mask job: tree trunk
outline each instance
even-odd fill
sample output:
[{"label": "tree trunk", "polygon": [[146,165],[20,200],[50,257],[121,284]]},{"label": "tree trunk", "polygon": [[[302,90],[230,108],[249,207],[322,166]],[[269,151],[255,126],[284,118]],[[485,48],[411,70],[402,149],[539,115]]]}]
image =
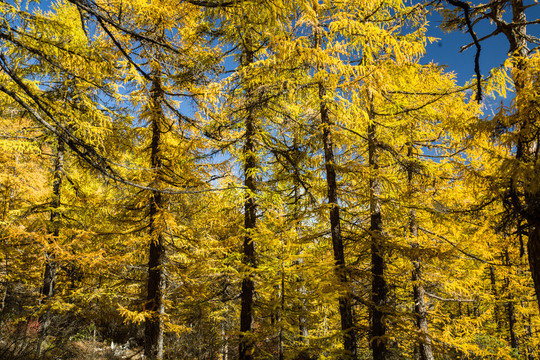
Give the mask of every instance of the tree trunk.
[{"label": "tree trunk", "polygon": [[422,360],[433,360],[434,358],[432,350],[431,341],[429,336],[427,316],[427,311],[425,303],[425,294],[424,289],[421,283],[422,279],[420,263],[417,259],[413,263],[414,269],[412,279],[414,283],[413,290],[415,307],[415,312],[417,329],[420,331],[421,337],[418,345],[420,358]]},{"label": "tree trunk", "polygon": [[[527,21],[525,13],[526,7],[521,0],[511,0],[512,14],[512,23],[507,23],[502,17],[502,7],[504,3],[493,5],[498,7],[498,11],[492,14],[491,19],[497,24],[497,29],[505,35],[510,45],[509,55],[517,57],[514,65],[518,72],[513,78],[517,102],[516,108],[520,112],[521,98],[526,98],[525,89],[527,78],[523,78],[519,75],[519,71],[525,70],[526,62],[524,61],[529,55],[527,44]],[[539,310],[540,308],[540,216],[540,190],[524,191],[524,202],[522,203],[516,190],[513,179],[510,186],[512,209],[521,219],[525,218],[528,237],[528,255],[529,265],[534,284]],[[516,160],[526,163],[533,166],[538,162],[538,152],[530,149],[538,148],[540,142],[538,131],[531,136],[531,127],[536,126],[534,122],[537,116],[526,114],[518,114],[521,121],[517,126]],[[525,103],[522,105],[530,105]]]},{"label": "tree trunk", "polygon": [[[413,261],[413,267],[412,278],[413,284],[414,310],[416,318],[416,324],[417,328],[420,333],[420,340],[418,346],[420,358],[422,360],[433,360],[434,358],[432,350],[431,341],[429,336],[427,316],[427,311],[425,303],[425,292],[422,283],[422,278],[421,265],[417,256]],[[418,234],[418,227],[416,220],[415,211],[411,209],[410,220],[410,230],[412,238],[416,238]],[[412,245],[412,249],[418,249],[419,245],[416,241]]]},{"label": "tree trunk", "polygon": [[[540,221],[536,220],[537,222],[529,221],[528,238],[528,243],[527,247],[528,253],[528,257],[530,269],[533,279],[537,301],[540,310]],[[540,194],[538,197],[538,204],[540,204]]]},{"label": "tree trunk", "polygon": [[[370,176],[370,210],[371,216],[370,223],[371,245],[372,298],[371,321],[371,336],[370,343],[374,360],[382,360],[386,359],[387,353],[386,341],[385,337],[386,333],[386,324],[384,311],[387,304],[387,296],[388,290],[386,281],[384,277],[385,264],[384,255],[384,241],[382,233],[383,223],[382,224],[381,203],[380,198],[382,190],[381,184],[377,174]],[[374,110],[372,104],[369,111],[370,119],[370,123],[368,126],[368,150],[369,164],[371,171],[375,172],[379,167],[379,160],[377,147],[376,128],[374,121]]]},{"label": "tree trunk", "polygon": [[489,268],[492,293],[495,302],[494,307],[494,321],[496,325],[497,333],[501,333],[501,323],[499,301],[499,296],[497,288],[496,279],[495,268],[491,265]]},{"label": "tree trunk", "polygon": [[[250,89],[247,89],[246,94],[248,106],[245,122],[245,140],[243,152],[244,156],[244,184],[246,191],[244,202],[244,225],[246,233],[244,237],[243,248],[243,263],[250,275],[245,276],[242,281],[240,323],[239,356],[239,360],[253,360],[254,346],[252,336],[253,306],[253,298],[255,289],[253,276],[251,270],[256,266],[255,257],[255,246],[253,237],[253,233],[256,228],[256,216],[257,206],[255,197],[256,191],[256,176],[257,164],[255,144],[255,120]],[[244,55],[243,66],[249,66],[254,60],[254,54],[251,48],[251,42],[249,38],[246,41]]]},{"label": "tree trunk", "polygon": [[[431,343],[431,339],[429,336],[427,316],[427,311],[425,303],[425,293],[422,282],[421,266],[419,256],[413,254],[413,270],[412,275],[413,287],[414,309],[416,320],[416,324],[417,328],[420,333],[420,340],[418,346],[418,353],[421,360],[434,360]],[[418,225],[416,217],[416,211],[411,208],[409,215],[409,231],[410,235],[413,240],[411,246],[414,252],[418,250],[419,246],[417,239],[418,235]],[[411,199],[415,193],[413,181],[413,169],[410,165],[407,170],[409,190]],[[411,162],[413,155],[413,143],[412,139],[408,146],[408,151],[407,156]]]},{"label": "tree trunk", "polygon": [[[59,209],[61,205],[61,191],[64,168],[64,160],[65,144],[59,139],[57,139],[57,150],[54,164],[53,183],[53,192],[51,202],[52,211],[50,217],[50,234],[52,238],[49,241],[50,244],[57,240],[60,232],[60,214]],[[42,306],[49,306],[47,304],[54,295],[55,289],[57,270],[57,263],[54,252],[50,251],[45,252],[46,259],[42,290],[41,291],[42,298],[41,302]],[[40,319],[41,327],[40,332],[40,336],[37,347],[37,353],[41,356],[41,346],[43,341],[47,335],[51,321],[50,310],[47,308],[45,312]]]},{"label": "tree trunk", "polygon": [[527,343],[528,343],[526,348],[527,354],[527,360],[534,360],[535,358],[535,353],[533,349],[531,347],[531,342],[533,337],[532,326],[531,316],[529,314],[528,319],[528,323],[525,327],[526,333]]},{"label": "tree trunk", "polygon": [[[298,137],[295,132],[293,142],[293,146],[294,156],[293,154],[294,167],[293,171],[295,172],[293,181],[294,191],[294,202],[293,217],[296,230],[296,235],[299,239],[301,234],[300,197],[301,197],[300,188],[299,174],[296,172],[301,161],[300,150],[298,144]],[[309,331],[308,330],[306,314],[307,314],[307,310],[305,298],[306,294],[305,280],[304,279],[301,268],[304,260],[301,256],[294,262],[299,267],[297,281],[300,285],[298,291],[302,298],[301,303],[299,306],[299,315],[298,319],[299,323],[299,329],[300,341],[304,344],[308,342]],[[298,256],[302,255],[302,250],[299,250]]]},{"label": "tree trunk", "polygon": [[[529,265],[534,284],[537,297],[537,302],[540,310],[540,218],[537,213],[540,213],[540,190],[534,189],[531,191],[525,190],[524,198],[525,200],[525,216],[527,221],[528,245],[527,244]],[[522,0],[512,0],[512,8],[513,14],[512,23],[522,25],[516,25],[513,31],[504,32],[510,42],[512,55],[520,56],[515,66],[519,70],[525,70],[526,65],[522,59],[526,58],[528,54],[526,34],[526,24],[525,7]],[[518,142],[516,148],[516,159],[531,164],[538,164],[538,150],[533,150],[539,146],[540,135],[537,129],[535,134],[531,128],[538,125],[534,124],[536,118],[536,114],[519,114],[523,122],[519,125]],[[514,81],[516,92],[517,104],[518,112],[521,102],[519,99],[521,96],[526,97],[525,90],[525,81],[529,80],[515,75]]]},{"label": "tree trunk", "polygon": [[[153,190],[151,194],[149,212],[150,222],[149,226],[150,234],[147,293],[145,308],[150,314],[145,321],[145,332],[144,355],[150,360],[161,360],[163,356],[163,326],[165,279],[165,251],[163,231],[163,220],[162,213],[164,202],[163,195],[160,191]],[[153,112],[151,119],[152,136],[151,141],[151,166],[156,175],[152,186],[159,189],[162,179],[163,155],[161,149],[164,115],[162,110],[163,98],[163,92],[159,78],[157,76],[153,79],[151,91],[151,104]]]},{"label": "tree trunk", "polygon": [[354,328],[348,276],[345,262],[344,249],[340,224],[340,208],[338,203],[337,188],[337,178],[335,168],[335,161],[333,147],[333,141],[331,131],[331,123],[329,117],[328,109],[324,99],[326,94],[323,84],[319,84],[319,96],[321,117],[321,121],[323,129],[323,141],[326,176],[328,204],[330,205],[330,218],[331,234],[336,274],[341,288],[346,288],[346,294],[339,297],[339,309],[341,321],[341,329],[343,332],[343,339],[344,349],[352,359],[357,359],[357,351],[356,336]]},{"label": "tree trunk", "polygon": [[[516,333],[516,322],[517,324],[514,306],[514,301],[512,293],[509,287],[509,278],[505,276],[504,281],[504,286],[507,293],[507,297],[506,308],[509,327],[508,332],[509,330],[509,339],[511,347],[518,350],[518,339]],[[508,248],[506,249],[504,254],[505,258],[505,262],[508,267],[510,263]]]}]

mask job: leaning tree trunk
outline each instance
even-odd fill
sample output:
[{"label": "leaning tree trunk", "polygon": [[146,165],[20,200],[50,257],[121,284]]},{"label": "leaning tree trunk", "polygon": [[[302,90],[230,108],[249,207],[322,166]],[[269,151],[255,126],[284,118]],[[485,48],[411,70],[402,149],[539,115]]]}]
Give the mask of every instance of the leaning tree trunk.
[{"label": "leaning tree trunk", "polygon": [[[61,191],[64,168],[64,160],[65,144],[58,138],[56,155],[54,164],[53,183],[53,192],[51,201],[50,232],[51,237],[50,244],[57,240],[60,233],[60,214],[59,209],[61,205]],[[44,306],[48,306],[48,303],[54,295],[55,289],[57,270],[57,263],[54,252],[49,250],[45,252],[46,259],[42,290],[41,293],[42,297],[41,304]],[[41,346],[44,339],[48,332],[51,322],[51,317],[50,310],[47,308],[45,312],[40,319],[41,326],[37,349],[38,355],[41,355]]]},{"label": "leaning tree trunk", "polygon": [[[246,93],[248,107],[245,121],[244,150],[243,148],[244,162],[244,184],[246,191],[244,202],[244,223],[245,233],[243,245],[243,264],[248,270],[248,275],[244,276],[242,281],[240,323],[239,356],[239,360],[253,360],[254,344],[252,336],[253,308],[253,300],[255,288],[254,281],[251,269],[256,266],[255,257],[255,246],[253,233],[256,228],[256,217],[257,205],[255,197],[256,193],[256,177],[257,163],[255,141],[256,133],[252,94],[249,88]],[[251,48],[251,40],[248,35],[245,45],[243,66],[249,66],[254,60],[254,53]]]},{"label": "leaning tree trunk", "polygon": [[159,78],[155,76],[152,82],[150,98],[152,110],[151,121],[151,167],[154,172],[153,188],[150,199],[149,214],[150,223],[149,227],[150,235],[147,292],[147,297],[145,309],[149,314],[145,321],[145,332],[144,354],[150,360],[161,360],[163,356],[163,324],[165,281],[165,252],[162,211],[164,206],[163,194],[158,190],[162,181],[163,156],[162,151],[162,137],[164,126],[164,116],[162,108],[163,100],[163,92]]},{"label": "leaning tree trunk", "polygon": [[[370,223],[371,245],[372,298],[371,321],[371,337],[370,342],[374,360],[385,360],[387,355],[386,339],[385,338],[386,333],[385,308],[387,304],[387,297],[388,289],[384,274],[385,267],[384,252],[384,240],[382,232],[383,227],[380,196],[381,198],[382,188],[379,176],[375,173],[370,176]],[[368,126],[368,159],[371,172],[376,172],[379,167],[379,159],[377,146],[376,129],[374,121],[374,113],[373,104],[371,104],[369,113],[370,123]],[[372,96],[368,94],[371,102]]]}]

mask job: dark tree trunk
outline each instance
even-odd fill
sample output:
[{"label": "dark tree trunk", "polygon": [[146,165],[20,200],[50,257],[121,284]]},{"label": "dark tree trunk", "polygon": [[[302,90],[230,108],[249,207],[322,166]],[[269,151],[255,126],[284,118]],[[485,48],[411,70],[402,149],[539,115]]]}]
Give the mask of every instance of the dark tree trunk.
[{"label": "dark tree trunk", "polygon": [[[151,315],[145,319],[145,338],[144,349],[145,357],[151,360],[161,360],[163,356],[163,324],[165,281],[165,253],[162,212],[164,203],[163,195],[160,191],[153,190],[151,194],[149,212],[150,222],[149,227],[150,235],[147,292],[147,297],[145,308]],[[152,187],[159,188],[162,181],[163,154],[161,150],[162,142],[161,138],[164,127],[164,115],[162,110],[163,98],[163,92],[159,78],[155,77],[152,84],[151,95],[151,105],[154,112],[151,118],[151,128],[152,132],[151,145],[151,166],[156,175]]]},{"label": "dark tree trunk", "polygon": [[[528,238],[528,255],[529,265],[537,297],[537,304],[540,309],[540,215],[540,192],[536,188],[531,191],[525,190],[523,194],[524,202],[519,195],[520,190],[515,187],[513,178],[510,183],[510,201],[512,205],[512,210],[520,219],[525,219]],[[494,4],[490,13],[490,19],[497,25],[497,30],[505,35],[510,46],[508,55],[517,56],[514,66],[519,71],[524,70],[526,65],[525,60],[529,54],[527,39],[527,22],[525,11],[528,6],[524,5],[523,0],[510,0],[512,11],[512,22],[508,23],[503,17],[503,8],[507,3]],[[539,161],[537,149],[540,145],[540,135],[538,130],[533,131],[534,123],[536,116],[532,114],[518,114],[519,122],[516,126],[517,133],[516,152],[516,159],[521,162],[527,163],[533,166]],[[525,90],[526,78],[521,78],[519,72],[513,77],[517,103],[517,110],[521,112],[520,105],[530,105],[521,102],[521,98],[526,98]],[[536,179],[540,176],[537,172]]]},{"label": "dark tree trunk", "polygon": [[494,266],[490,266],[489,268],[492,293],[495,302],[494,307],[494,320],[496,325],[497,333],[501,333],[501,311],[499,305],[499,296],[497,287],[495,270]]},{"label": "dark tree trunk", "polygon": [[[279,321],[284,316],[285,310],[285,284],[286,280],[285,273],[284,259],[282,258],[281,261],[281,283],[280,306],[280,313],[278,319]],[[279,347],[278,345],[279,360],[284,360],[284,332],[285,330],[283,325],[284,324],[280,325],[279,338]],[[284,256],[284,244],[282,239],[282,257]]]},{"label": "dark tree trunk", "polygon": [[340,224],[340,208],[338,203],[337,186],[337,180],[335,168],[335,160],[333,146],[333,141],[331,131],[331,123],[329,116],[328,109],[324,99],[326,94],[324,86],[319,83],[319,97],[320,103],[321,121],[323,129],[323,142],[326,176],[328,203],[330,206],[330,218],[331,234],[335,265],[335,271],[339,282],[342,287],[346,288],[347,293],[339,297],[339,309],[341,321],[341,329],[343,332],[343,339],[344,349],[352,359],[357,359],[357,351],[356,336],[354,327],[349,285],[344,253],[344,248]]},{"label": "dark tree trunk", "polygon": [[[382,190],[381,184],[377,174],[370,177],[370,210],[371,216],[370,223],[371,245],[372,298],[371,321],[371,336],[370,343],[374,360],[382,360],[386,359],[387,353],[386,341],[385,337],[386,333],[385,309],[387,304],[387,297],[388,289],[386,281],[384,277],[385,264],[384,255],[384,240],[382,232],[383,227],[380,198]],[[369,165],[371,170],[376,172],[379,167],[379,159],[377,147],[376,127],[373,121],[368,126],[368,149]],[[372,104],[369,112],[370,116],[370,120],[374,120],[374,110]]]},{"label": "dark tree trunk", "polygon": [[[244,219],[245,235],[243,245],[243,264],[248,269],[256,267],[255,256],[255,246],[253,236],[253,232],[256,228],[256,217],[257,205],[255,197],[256,191],[256,177],[257,163],[255,143],[256,130],[255,129],[255,120],[250,88],[246,92],[248,107],[247,115],[245,121],[245,140],[243,152],[244,156],[244,184],[246,191],[244,202]],[[254,346],[252,336],[253,306],[253,299],[255,287],[253,277],[250,270],[250,275],[245,276],[242,281],[241,298],[240,326],[239,355],[239,360],[253,360]],[[247,38],[245,46],[243,65],[248,66],[254,61],[254,54],[251,49],[251,42]]]},{"label": "dark tree trunk", "polygon": [[[528,246],[527,244],[529,265],[537,297],[537,302],[540,309],[540,197],[540,191],[536,189],[531,191],[525,190],[524,199],[524,211],[519,204],[517,211],[522,213],[527,220]],[[538,150],[540,139],[540,133],[538,130],[534,131],[534,122],[536,118],[536,114],[518,114],[522,120],[519,125],[518,142],[516,148],[516,159],[525,163],[534,164],[538,164]],[[522,0],[512,0],[513,24],[523,24],[512,27],[512,31],[504,32],[511,45],[511,53],[520,57],[515,66],[520,70],[525,70],[525,64],[521,58],[527,58],[528,52],[526,34],[526,24],[525,7]],[[514,81],[518,103],[518,112],[521,102],[518,97],[527,97],[524,93],[525,82],[528,79],[523,79],[519,76],[515,76]],[[514,203],[518,202],[520,200],[515,200]],[[530,104],[521,104],[528,106]]]},{"label": "dark tree trunk", "polygon": [[[425,293],[422,282],[422,278],[421,265],[419,255],[413,255],[413,270],[412,274],[413,288],[414,310],[416,319],[416,325],[420,335],[420,340],[418,346],[418,354],[421,360],[434,360],[431,343],[431,339],[429,336],[427,316],[427,311],[425,303]],[[411,246],[415,252],[420,247],[417,241],[418,233],[418,225],[416,217],[416,211],[412,208],[409,213],[409,232],[412,239]],[[409,165],[407,172],[409,191],[412,199],[415,192],[413,181],[413,168]],[[412,139],[408,146],[408,151],[407,155],[410,161],[413,156],[413,143]]]},{"label": "dark tree trunk", "polygon": [[[507,297],[506,308],[507,316],[509,327],[508,332],[509,330],[509,339],[511,347],[518,350],[518,340],[516,332],[516,324],[517,324],[514,305],[514,299],[511,291],[512,291],[509,287],[509,278],[505,276],[504,281],[504,286],[507,293]],[[508,248],[506,249],[504,254],[505,258],[505,262],[508,267],[510,263]]]},{"label": "dark tree trunk", "polygon": [[[540,308],[540,220],[529,220],[528,239],[528,243],[527,247],[528,253],[528,257],[530,269],[533,279],[535,290],[536,295],[539,308]],[[538,204],[540,204],[540,193],[538,196]]]},{"label": "dark tree trunk", "polygon": [[[65,144],[58,138],[56,155],[54,164],[53,183],[53,192],[51,202],[51,206],[50,225],[51,227],[49,231],[52,237],[50,243],[58,239],[60,232],[60,214],[59,209],[61,205],[61,191],[64,168],[64,160]],[[45,252],[46,259],[42,290],[41,293],[42,297],[41,304],[47,307],[47,302],[54,296],[56,281],[57,269],[58,265],[53,252],[47,251]],[[37,351],[41,355],[41,344],[48,332],[51,322],[50,310],[47,308],[45,312],[40,318],[41,328]]]}]

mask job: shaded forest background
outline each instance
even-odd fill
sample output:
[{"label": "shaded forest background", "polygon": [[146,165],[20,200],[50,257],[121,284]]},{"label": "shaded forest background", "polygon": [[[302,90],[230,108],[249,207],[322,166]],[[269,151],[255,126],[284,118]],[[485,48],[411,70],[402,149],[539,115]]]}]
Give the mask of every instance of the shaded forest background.
[{"label": "shaded forest background", "polygon": [[[540,159],[540,56],[534,31],[540,20],[526,17],[538,4],[521,0],[495,0],[482,4],[448,1],[407,2],[398,0],[288,1],[193,0],[181,1],[68,0],[47,4],[13,1],[0,1],[0,336],[0,359],[297,359],[421,359],[537,359],[540,352]],[[441,27],[447,32],[463,31],[471,35],[469,47],[480,59],[482,42],[497,35],[509,52],[506,62],[460,87],[442,64],[420,64],[427,42],[428,17],[436,12],[444,18]],[[474,26],[490,26],[491,33],[477,34]],[[489,106],[507,96],[512,100]]]}]

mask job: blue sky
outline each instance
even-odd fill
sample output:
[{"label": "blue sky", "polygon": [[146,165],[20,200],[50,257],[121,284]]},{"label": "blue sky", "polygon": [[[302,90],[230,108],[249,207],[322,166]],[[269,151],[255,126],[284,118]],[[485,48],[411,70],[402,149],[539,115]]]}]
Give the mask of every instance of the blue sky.
[{"label": "blue sky", "polygon": [[[456,31],[449,34],[442,32],[439,28],[441,21],[441,17],[437,14],[432,14],[429,18],[429,25],[428,36],[439,38],[440,40],[427,46],[425,55],[423,62],[434,62],[439,64],[448,66],[448,70],[456,73],[458,82],[461,85],[473,78],[474,74],[474,59],[477,49],[473,46],[460,53],[461,46],[471,43],[472,39],[470,33],[463,33]],[[509,46],[507,41],[502,33],[496,36],[486,40],[481,43],[480,65],[482,76],[487,76],[492,68],[500,66],[506,59]],[[480,38],[491,33],[495,27],[485,20],[474,26],[475,31],[479,39]],[[530,21],[540,19],[540,4],[537,5],[527,10],[527,20]],[[540,24],[528,26],[527,30],[528,34],[535,36],[540,37]],[[534,3],[534,0],[526,0],[524,4],[529,4]],[[481,3],[478,1],[473,1],[473,3]]]}]

